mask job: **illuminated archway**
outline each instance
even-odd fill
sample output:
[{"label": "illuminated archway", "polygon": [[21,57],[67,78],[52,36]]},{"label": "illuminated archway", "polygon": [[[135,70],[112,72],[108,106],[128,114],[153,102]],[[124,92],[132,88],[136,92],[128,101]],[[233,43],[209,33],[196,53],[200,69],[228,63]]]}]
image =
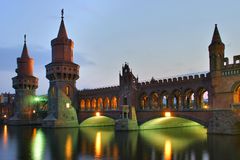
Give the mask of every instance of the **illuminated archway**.
[{"label": "illuminated archway", "polygon": [[184,108],[187,109],[193,109],[194,107],[195,99],[193,90],[189,89],[187,91],[186,89],[184,103]]},{"label": "illuminated archway", "polygon": [[181,102],[181,92],[178,90],[174,90],[172,96],[173,94],[173,108],[178,110],[180,108]]},{"label": "illuminated archway", "polygon": [[85,110],[85,100],[83,98],[80,102],[80,108],[81,110]]},{"label": "illuminated archway", "polygon": [[169,104],[168,103],[168,99],[169,97],[167,92],[165,91],[164,90],[161,94],[159,101],[161,109],[162,108],[163,109],[168,108]]},{"label": "illuminated archway", "polygon": [[147,108],[148,106],[148,97],[146,93],[142,93],[141,97],[140,95],[140,101],[139,99],[140,103],[140,108],[143,110]]},{"label": "illuminated archway", "polygon": [[111,102],[111,108],[114,110],[118,109],[117,108],[117,99],[114,95],[114,97],[112,97]]},{"label": "illuminated archway", "polygon": [[97,110],[102,110],[103,108],[103,102],[102,98],[98,98],[97,103]]},{"label": "illuminated archway", "polygon": [[104,100],[104,109],[108,109],[110,106],[110,101],[108,97],[107,96]]},{"label": "illuminated archway", "polygon": [[240,104],[240,84],[238,84],[237,87],[235,87],[233,95],[233,100],[234,104]]},{"label": "illuminated archway", "polygon": [[96,110],[96,100],[97,99],[93,98],[91,104],[92,109],[95,110]]},{"label": "illuminated archway", "polygon": [[209,105],[208,102],[208,91],[204,88],[200,88],[199,90],[198,88],[197,96],[197,100],[196,98],[197,104],[197,108],[202,108],[207,109]]},{"label": "illuminated archway", "polygon": [[87,99],[86,102],[86,109],[89,110],[91,109],[91,104],[90,99]]},{"label": "illuminated archway", "polygon": [[155,92],[154,92],[150,94],[150,105],[152,109],[158,109],[159,107],[159,98],[157,93]]}]

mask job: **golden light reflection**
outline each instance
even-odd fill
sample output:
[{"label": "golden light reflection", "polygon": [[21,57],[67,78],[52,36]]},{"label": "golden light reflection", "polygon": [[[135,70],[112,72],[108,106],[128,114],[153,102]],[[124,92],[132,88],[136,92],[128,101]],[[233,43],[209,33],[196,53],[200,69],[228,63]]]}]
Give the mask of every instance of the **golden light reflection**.
[{"label": "golden light reflection", "polygon": [[166,140],[164,146],[164,160],[171,160],[172,158],[171,159],[172,155],[172,145],[170,140]]},{"label": "golden light reflection", "polygon": [[35,138],[37,133],[37,129],[35,128],[33,128],[33,135],[32,133],[33,140]]},{"label": "golden light reflection", "polygon": [[95,145],[95,157],[101,157],[101,139],[102,141],[101,136],[101,132],[97,132],[96,134]]},{"label": "golden light reflection", "polygon": [[[45,158],[43,158],[45,146],[45,138],[44,134],[41,129],[37,130],[36,128],[34,128],[33,131],[32,143],[31,145],[32,159],[35,160],[40,160]],[[35,129],[36,129],[35,131],[34,132],[34,130]],[[37,134],[33,133],[36,132],[36,133]]]},{"label": "golden light reflection", "polygon": [[4,125],[3,134],[3,140],[4,146],[7,146],[8,140],[8,130],[7,125]]},{"label": "golden light reflection", "polygon": [[72,158],[72,139],[71,135],[68,135],[66,140],[65,149],[65,155],[67,160],[71,160]]}]

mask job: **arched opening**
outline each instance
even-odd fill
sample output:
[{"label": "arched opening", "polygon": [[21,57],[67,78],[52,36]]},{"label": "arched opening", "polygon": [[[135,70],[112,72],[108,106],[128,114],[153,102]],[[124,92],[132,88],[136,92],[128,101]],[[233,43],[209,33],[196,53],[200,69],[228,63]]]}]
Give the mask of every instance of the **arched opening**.
[{"label": "arched opening", "polygon": [[186,127],[197,126],[201,126],[201,124],[195,121],[184,118],[178,117],[161,117],[153,119],[152,119],[148,121],[144,122],[146,123],[141,124],[139,128],[142,130],[147,129],[160,129],[169,128]]},{"label": "arched opening", "polygon": [[102,98],[98,98],[97,103],[97,110],[102,110],[103,108],[103,102]]},{"label": "arched opening", "polygon": [[114,126],[115,124],[115,120],[111,118],[104,116],[95,116],[88,118],[81,123],[80,126],[81,127],[97,127],[110,126]]},{"label": "arched opening", "polygon": [[83,98],[80,102],[80,110],[85,110],[85,100]]},{"label": "arched opening", "polygon": [[147,97],[146,93],[143,93],[140,97],[140,101],[139,99],[140,103],[140,109],[144,110],[145,109],[148,107],[148,95]]},{"label": "arched opening", "polygon": [[96,110],[96,99],[94,97],[92,100],[91,106],[93,110]]},{"label": "arched opening", "polygon": [[180,108],[181,102],[181,92],[179,90],[175,90],[173,93],[173,108],[177,110]]},{"label": "arched opening", "polygon": [[240,106],[240,83],[239,86],[238,84],[236,88],[235,88],[233,96],[235,96],[233,98],[235,106],[237,104],[239,104]]},{"label": "arched opening", "polygon": [[104,100],[104,109],[108,110],[110,105],[110,101],[108,97],[107,96]]},{"label": "arched opening", "polygon": [[150,98],[150,103],[151,109],[154,109],[155,110],[159,108],[159,102],[158,104],[159,100],[158,95],[156,92],[152,92],[154,93],[151,93]]},{"label": "arched opening", "polygon": [[194,107],[195,99],[193,90],[189,90],[191,89],[187,90],[185,93],[185,97],[184,108],[187,109],[193,109]]},{"label": "arched opening", "polygon": [[118,109],[117,108],[117,99],[114,95],[114,97],[112,97],[111,102],[111,108],[114,110]]},{"label": "arched opening", "polygon": [[86,109],[89,110],[91,109],[91,104],[90,99],[87,99],[86,102]]},{"label": "arched opening", "polygon": [[197,95],[198,93],[197,102],[197,108],[201,108],[206,109],[209,107],[208,98],[208,92],[205,88],[201,88],[199,89]]},{"label": "arched opening", "polygon": [[161,98],[159,99],[160,107],[161,109],[165,109],[168,108],[169,104],[168,103],[168,99],[169,97],[167,92],[165,91],[161,93]]}]

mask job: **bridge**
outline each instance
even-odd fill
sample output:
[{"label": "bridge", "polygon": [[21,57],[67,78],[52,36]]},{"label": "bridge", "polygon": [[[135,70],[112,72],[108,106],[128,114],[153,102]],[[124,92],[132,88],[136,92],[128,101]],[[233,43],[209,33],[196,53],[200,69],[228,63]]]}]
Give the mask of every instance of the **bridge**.
[{"label": "bridge", "polygon": [[[136,114],[138,126],[139,129],[150,129],[165,128],[182,127],[186,127],[194,125],[201,125],[206,128],[208,133],[221,134],[239,134],[239,130],[240,120],[239,116],[240,112],[239,110],[229,109],[223,109],[219,110],[183,110],[179,111],[175,110],[160,110],[136,111]],[[121,119],[122,112],[119,110],[110,110],[108,111],[90,111],[78,112],[79,121],[80,127],[82,123],[83,123],[94,117],[96,117],[97,119],[91,123],[85,126],[91,127],[94,126],[102,126],[101,122],[102,123],[97,117],[102,116],[110,118],[115,120],[105,125],[115,125],[114,121]],[[149,122],[152,122],[155,121],[154,126],[149,126]]]}]

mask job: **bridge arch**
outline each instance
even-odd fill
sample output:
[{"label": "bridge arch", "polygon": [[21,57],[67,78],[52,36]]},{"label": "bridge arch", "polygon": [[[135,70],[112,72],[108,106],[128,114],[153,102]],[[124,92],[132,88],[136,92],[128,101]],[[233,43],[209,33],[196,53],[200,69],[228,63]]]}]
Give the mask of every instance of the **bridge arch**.
[{"label": "bridge arch", "polygon": [[80,127],[97,127],[110,126],[114,126],[115,124],[115,120],[113,118],[106,116],[94,116],[90,117],[86,119],[80,123]]},{"label": "bridge arch", "polygon": [[159,129],[170,128],[185,127],[196,126],[200,126],[207,127],[207,126],[206,122],[205,122],[200,119],[183,115],[175,115],[171,117],[152,117],[152,118],[145,121],[140,124],[139,128],[140,130],[149,129]]}]

